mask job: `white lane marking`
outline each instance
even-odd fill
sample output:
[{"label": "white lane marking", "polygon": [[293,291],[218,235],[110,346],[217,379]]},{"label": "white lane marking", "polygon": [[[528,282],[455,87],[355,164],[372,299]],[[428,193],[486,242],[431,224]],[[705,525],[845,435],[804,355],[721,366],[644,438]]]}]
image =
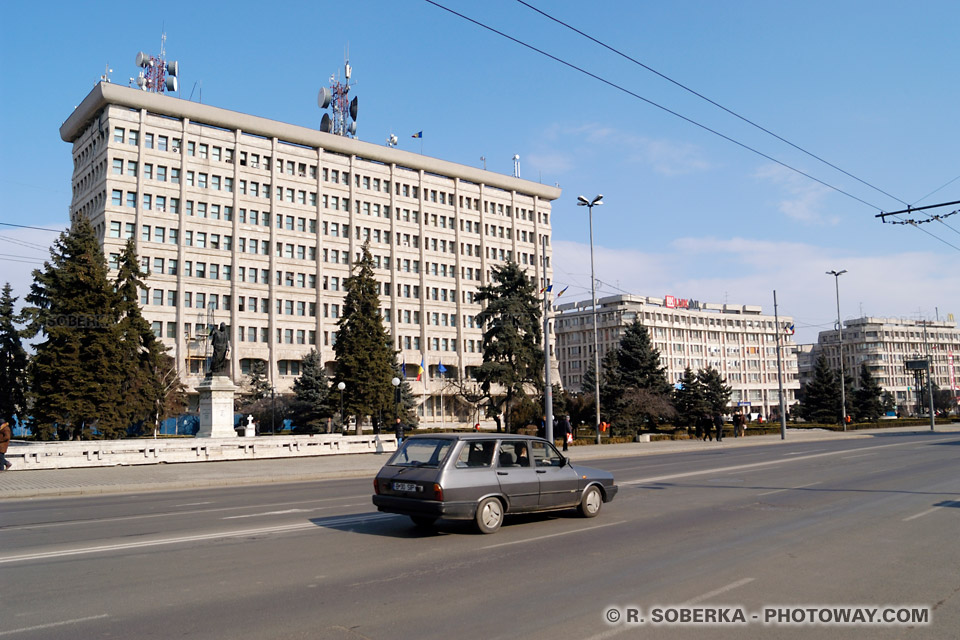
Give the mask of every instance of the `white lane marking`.
[{"label": "white lane marking", "polygon": [[[651,484],[675,479],[749,469],[823,457],[834,456],[850,452],[845,450],[800,456],[787,459],[780,459],[754,463],[667,475],[622,482],[620,486]],[[863,449],[878,449],[894,447],[909,446],[917,444],[913,442],[907,443],[898,443],[879,445]],[[958,441],[954,438],[941,438],[928,441],[929,443]]]},{"label": "white lane marking", "polygon": [[209,504],[212,504],[212,501],[207,501],[205,502],[186,503],[175,505],[175,508],[190,506],[197,506]]},{"label": "white lane marking", "polygon": [[851,456],[846,456],[841,459],[845,459],[844,460],[852,459],[869,456],[876,455],[876,453],[870,452],[872,453],[867,453]]},{"label": "white lane marking", "polygon": [[691,605],[696,604],[745,585],[755,580],[752,578],[744,578],[727,585],[693,598],[681,604],[684,605]]},{"label": "white lane marking", "polygon": [[771,491],[758,494],[758,496],[763,496],[770,495],[782,492],[805,488],[823,483],[821,482],[815,482],[809,484],[792,487]]},{"label": "white lane marking", "polygon": [[481,548],[484,550],[532,542],[560,536],[588,531],[620,524],[626,521],[617,521],[614,522],[562,532],[551,534],[515,541],[490,545]]},{"label": "white lane marking", "polygon": [[[905,522],[922,517],[929,514],[941,509],[946,505],[940,506],[935,506],[929,509],[909,517],[903,519],[902,521]],[[960,502],[953,502],[950,506],[960,506]]]},{"label": "white lane marking", "polygon": [[278,511],[265,512],[225,517],[221,518],[223,520],[248,518],[255,517],[296,513],[305,513],[325,508],[324,507],[320,507],[316,509],[290,509]]},{"label": "white lane marking", "polygon": [[0,636],[4,636],[21,633],[26,633],[38,630],[48,629],[56,627],[80,623],[109,617],[108,613],[70,620],[44,624],[23,628],[4,631],[0,631]]},{"label": "white lane marking", "polygon": [[[1,528],[5,531],[38,529],[101,523],[127,521],[131,520],[161,518],[183,515],[190,515],[200,513],[213,513],[227,511],[234,511],[242,509],[252,509],[308,503],[325,502],[340,500],[367,498],[367,494],[354,496],[342,496],[334,498],[329,498],[293,501],[281,503],[250,505],[242,505],[230,507],[224,507],[212,509],[192,510],[178,512],[174,511],[107,518],[95,518],[80,520],[74,520],[62,522],[42,523],[27,525],[18,525]],[[352,505],[340,505],[344,506],[354,506]]]},{"label": "white lane marking", "polygon": [[795,452],[783,454],[786,456],[790,456],[805,455],[821,451],[825,451],[825,449],[813,449],[813,450],[802,452]]}]

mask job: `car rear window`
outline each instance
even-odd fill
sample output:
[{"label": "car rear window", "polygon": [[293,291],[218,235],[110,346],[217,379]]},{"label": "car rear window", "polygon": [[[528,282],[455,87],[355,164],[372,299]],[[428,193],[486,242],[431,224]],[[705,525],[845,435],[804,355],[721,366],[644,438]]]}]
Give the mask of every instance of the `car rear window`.
[{"label": "car rear window", "polygon": [[416,439],[408,439],[387,463],[392,466],[437,468],[442,464],[452,446],[453,441],[448,439]]}]

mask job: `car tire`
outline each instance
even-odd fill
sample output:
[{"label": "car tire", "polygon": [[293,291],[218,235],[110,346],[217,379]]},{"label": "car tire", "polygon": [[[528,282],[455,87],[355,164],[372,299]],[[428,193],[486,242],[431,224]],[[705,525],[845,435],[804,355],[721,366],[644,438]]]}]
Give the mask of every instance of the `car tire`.
[{"label": "car tire", "polygon": [[491,534],[496,532],[500,527],[504,518],[504,510],[503,505],[497,498],[491,497],[481,501],[478,506],[475,519],[479,531],[484,534]]},{"label": "car tire", "polygon": [[598,515],[603,504],[602,495],[599,489],[595,486],[590,486],[584,493],[579,504],[578,509],[579,514],[586,518],[591,518]]},{"label": "car tire", "polygon": [[422,529],[432,529],[437,519],[436,517],[426,516],[410,516],[411,519],[416,527]]}]

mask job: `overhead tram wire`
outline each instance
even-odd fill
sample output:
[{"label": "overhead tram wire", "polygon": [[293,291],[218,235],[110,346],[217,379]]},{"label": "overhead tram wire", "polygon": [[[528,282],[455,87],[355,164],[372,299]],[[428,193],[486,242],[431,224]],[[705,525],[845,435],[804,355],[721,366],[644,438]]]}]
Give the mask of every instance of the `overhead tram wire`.
[{"label": "overhead tram wire", "polygon": [[523,0],[516,0],[521,4],[557,23],[656,75],[711,104],[727,113],[764,132],[784,143],[874,190],[906,205],[906,202],[870,183],[848,172],[836,165],[788,140],[768,129],[722,105],[691,88],[679,82],[607,44],[591,36],[571,25],[543,11]]},{"label": "overhead tram wire", "polygon": [[16,224],[4,222],[0,222],[0,225],[4,226],[8,226],[18,228],[30,229],[35,230],[46,231],[56,233],[61,233],[66,229],[53,229],[33,226]]},{"label": "overhead tram wire", "polygon": [[770,161],[869,207],[876,210],[883,209],[842,189],[817,178],[803,171],[722,133],[642,96],[626,88],[589,71],[520,40],[494,28],[431,0],[424,0],[428,3],[511,41],[583,74],[672,115]]}]

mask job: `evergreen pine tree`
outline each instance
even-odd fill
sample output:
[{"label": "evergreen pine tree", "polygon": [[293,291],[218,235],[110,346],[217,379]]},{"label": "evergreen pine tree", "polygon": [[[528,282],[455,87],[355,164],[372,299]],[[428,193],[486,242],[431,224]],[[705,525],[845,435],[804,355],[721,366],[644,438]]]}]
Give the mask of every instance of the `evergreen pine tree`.
[{"label": "evergreen pine tree", "polygon": [[154,429],[159,407],[166,404],[167,389],[162,381],[165,363],[164,356],[167,349],[155,335],[150,325],[142,316],[139,300],[141,291],[146,289],[142,279],[146,275],[141,271],[134,242],[130,239],[120,257],[115,285],[118,296],[119,325],[121,357],[124,371],[121,392],[124,400],[120,413],[123,427],[136,427],[138,433],[146,433]]},{"label": "evergreen pine tree", "polygon": [[876,421],[884,413],[881,398],[883,390],[870,373],[867,367],[864,363],[860,371],[859,387],[854,392],[852,407],[853,418],[859,421]]},{"label": "evergreen pine tree", "polygon": [[704,386],[688,365],[685,369],[679,383],[679,388],[674,389],[674,403],[677,409],[679,426],[693,426],[700,417],[710,410],[706,398]]},{"label": "evergreen pine tree", "polygon": [[0,296],[0,418],[5,418],[12,423],[15,415],[22,425],[26,420],[27,400],[27,374],[28,356],[22,345],[21,334],[15,323],[19,321],[13,309],[17,298],[12,296],[12,286],[6,283]]},{"label": "evergreen pine tree", "polygon": [[839,422],[841,418],[841,401],[838,383],[838,375],[829,365],[825,357],[822,353],[817,359],[812,379],[804,387],[804,397],[799,407],[799,413],[805,420],[820,423],[828,423]]},{"label": "evergreen pine tree", "polygon": [[314,348],[304,356],[301,362],[301,375],[293,382],[294,400],[292,408],[292,417],[295,433],[319,433],[325,431],[327,420],[334,412],[331,401],[330,387],[328,379],[319,354]]},{"label": "evergreen pine tree", "polygon": [[509,431],[510,406],[515,398],[527,396],[527,385],[542,388],[544,358],[541,346],[541,310],[534,284],[515,261],[492,267],[492,283],[481,286],[474,300],[485,304],[483,310],[475,317],[482,330],[483,364],[475,369],[475,375],[484,393],[491,401],[491,406],[496,406],[494,399],[499,394],[494,385],[498,385],[508,410],[504,412],[509,423],[504,427]]},{"label": "evergreen pine tree", "polygon": [[722,378],[721,373],[709,365],[707,368],[698,371],[697,378],[702,386],[707,407],[707,411],[712,415],[718,414],[723,415],[727,410],[732,393],[732,388],[726,384],[726,379]]},{"label": "evergreen pine tree", "polygon": [[250,391],[247,393],[248,399],[248,404],[262,400],[271,394],[271,386],[267,376],[267,366],[265,361],[258,359],[253,359],[250,364],[250,368],[247,381],[247,387]]},{"label": "evergreen pine tree", "polygon": [[614,401],[615,413],[613,424],[632,429],[639,429],[646,425],[655,426],[661,421],[672,418],[677,414],[673,403],[672,388],[666,377],[666,369],[660,362],[660,353],[651,343],[647,329],[637,320],[626,327],[619,346],[615,353],[615,372],[607,373],[610,368],[605,362],[604,377],[615,382],[619,389],[620,398]]},{"label": "evergreen pine tree", "polygon": [[29,336],[44,335],[28,368],[35,401],[32,413],[35,434],[41,439],[51,439],[55,429],[61,439],[81,438],[91,435],[112,437],[125,431],[120,409],[125,401],[121,392],[124,370],[118,325],[117,294],[108,279],[107,266],[95,233],[86,218],[79,217],[69,232],[62,233],[51,250],[51,259],[34,272],[34,282],[26,299],[31,306],[25,309],[29,322]]},{"label": "evergreen pine tree", "polygon": [[394,391],[391,382],[396,370],[396,352],[392,346],[392,341],[384,326],[380,312],[380,303],[373,268],[373,260],[368,243],[364,243],[360,260],[354,267],[352,274],[343,283],[346,292],[334,350],[336,355],[334,383],[344,382],[345,413],[357,416],[356,431],[360,433],[363,417],[375,415],[393,403]]}]

